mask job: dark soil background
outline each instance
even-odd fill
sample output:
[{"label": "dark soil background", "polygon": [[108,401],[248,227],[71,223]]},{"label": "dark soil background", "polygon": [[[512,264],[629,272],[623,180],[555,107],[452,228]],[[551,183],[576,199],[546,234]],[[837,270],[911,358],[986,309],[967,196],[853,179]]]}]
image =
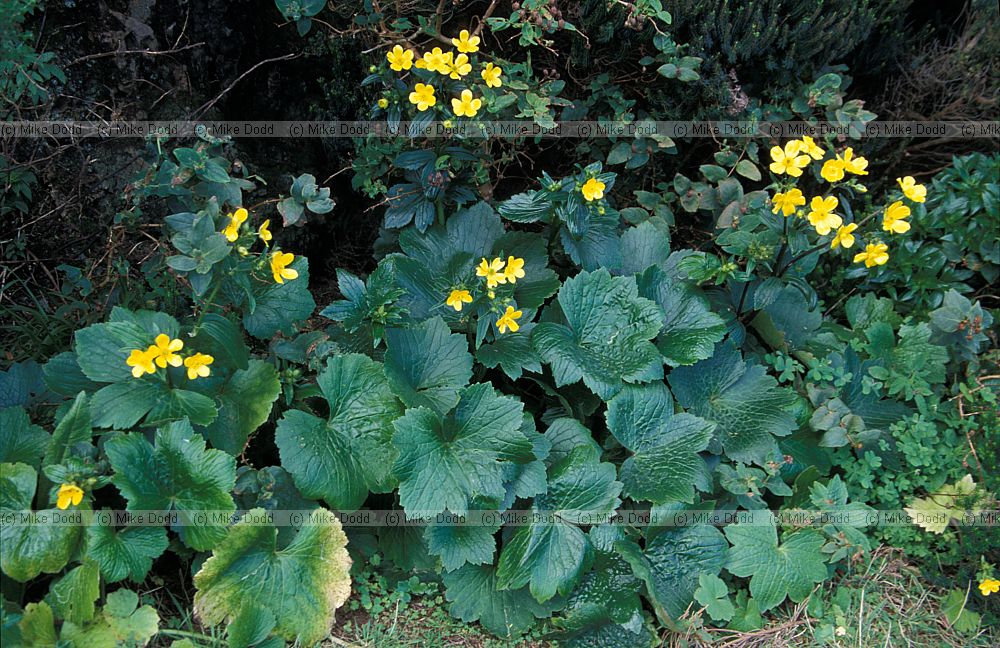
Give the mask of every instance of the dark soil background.
[{"label": "dark soil background", "polygon": [[[56,0],[47,2],[27,21],[38,51],[53,51],[67,76],[66,86],[53,88],[53,100],[41,110],[19,115],[23,119],[149,120],[160,119],[352,119],[366,116],[372,98],[359,85],[366,75],[374,42],[336,36],[317,23],[305,38],[283,20],[272,0]],[[137,206],[126,190],[144,167],[145,143],[139,139],[84,139],[77,141],[20,140],[8,145],[7,156],[34,169],[39,180],[30,214],[14,213],[0,221],[0,241],[13,240],[22,253],[5,261],[10,278],[0,296],[0,303],[23,304],[53,313],[66,287],[57,265],[74,265],[95,279],[95,293],[123,271],[113,265],[118,257],[131,260],[130,275],[157,250],[156,236],[137,234],[118,224],[141,209],[140,221],[156,225],[168,211],[164,201],[147,201]],[[364,275],[375,266],[371,248],[378,235],[382,207],[351,188],[353,144],[348,139],[239,139],[230,152],[259,188],[246,199],[249,205],[287,192],[293,174],[310,173],[331,190],[338,206],[330,214],[310,220],[308,227],[277,229],[281,244],[311,258],[311,288],[321,306],[336,298],[335,271],[339,266]],[[996,112],[996,97],[978,97],[966,79],[939,79],[932,67],[935,60],[947,60],[951,69],[963,60],[953,51],[965,34],[988,83],[1000,70],[995,51],[984,63],[978,36],[969,31],[970,2],[945,7],[930,0],[913,2],[902,25],[860,47],[846,59],[854,83],[847,95],[866,101],[866,107],[889,118],[933,118],[945,106],[982,104]],[[522,190],[544,169],[555,175],[570,171],[575,160],[564,148],[547,144],[518,159],[494,192],[497,200]],[[677,156],[658,156],[648,167],[625,174],[646,184],[672,176],[679,170],[692,176],[716,149],[715,141],[704,139],[681,143]],[[907,169],[922,168],[929,174],[951,161],[947,149],[907,150],[903,141],[876,141],[872,169],[905,161]],[[580,71],[570,69],[572,61],[542,50],[532,64],[567,80],[569,97],[587,92],[573,83]],[[711,225],[690,214],[675,234],[677,244],[698,245]],[[882,46],[884,41],[911,43],[909,71]],[[101,316],[101,308],[84,311],[82,307],[69,315],[66,330]],[[555,52],[569,52],[576,35],[558,34]],[[346,26],[351,18],[346,6],[333,5],[334,16]],[[499,47],[510,36],[486,33],[488,48]],[[645,87],[622,87],[644,102]],[[270,204],[260,216],[281,220]],[[584,3],[565,2],[578,16]],[[482,13],[479,4],[455,12]],[[50,346],[58,347],[59,330]]]}]

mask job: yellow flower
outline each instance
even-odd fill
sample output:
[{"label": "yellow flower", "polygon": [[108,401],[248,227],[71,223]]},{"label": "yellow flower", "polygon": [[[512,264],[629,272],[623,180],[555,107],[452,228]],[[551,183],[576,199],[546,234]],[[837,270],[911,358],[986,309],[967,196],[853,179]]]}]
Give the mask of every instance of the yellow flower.
[{"label": "yellow flower", "polygon": [[479,50],[480,36],[470,36],[469,30],[461,30],[459,38],[452,38],[452,42],[459,52],[468,53],[473,53]]},{"label": "yellow flower", "polygon": [[591,201],[603,199],[604,192],[606,184],[594,178],[590,178],[584,184],[581,189],[583,195],[586,201]]},{"label": "yellow flower", "polygon": [[248,219],[248,211],[240,206],[234,213],[229,215],[229,223],[222,231],[229,242],[233,242],[238,239],[240,226]]},{"label": "yellow flower", "polygon": [[770,154],[772,161],[769,167],[771,171],[778,175],[787,173],[790,177],[798,177],[802,175],[802,168],[808,165],[810,159],[808,155],[799,155],[802,149],[802,142],[797,140],[793,140],[786,143],[784,149],[776,145],[770,149]]},{"label": "yellow flower", "polygon": [[155,345],[149,348],[149,352],[155,353],[155,362],[157,366],[164,368],[168,365],[176,367],[182,365],[182,358],[175,353],[181,350],[184,345],[182,340],[178,339],[171,339],[167,334],[160,334],[154,339]]},{"label": "yellow flower", "polygon": [[446,305],[453,307],[456,312],[461,312],[464,303],[472,303],[473,299],[469,291],[454,289],[450,294],[446,301]]},{"label": "yellow flower", "polygon": [[65,510],[71,505],[75,506],[81,503],[84,493],[78,486],[71,484],[62,484],[57,495],[57,507],[61,510]]},{"label": "yellow flower", "polygon": [[470,89],[464,89],[461,94],[461,99],[451,98],[453,112],[458,116],[474,117],[482,105],[482,100],[478,98],[474,98]]},{"label": "yellow flower", "polygon": [[126,364],[132,368],[132,374],[136,379],[147,373],[152,374],[156,372],[155,361],[157,354],[154,347],[150,347],[145,351],[137,349],[132,350],[130,355],[126,360]]},{"label": "yellow flower", "polygon": [[831,249],[838,247],[849,248],[853,246],[855,242],[855,238],[852,233],[858,228],[858,224],[852,223],[839,227],[839,228],[831,242]]},{"label": "yellow flower", "polygon": [[383,98],[378,99],[377,104],[380,109],[385,109],[388,107],[389,103],[388,99],[387,99],[383,97]]},{"label": "yellow flower", "polygon": [[409,101],[413,104],[417,106],[417,110],[421,112],[436,104],[436,99],[434,95],[434,87],[428,84],[417,83],[414,88],[414,91],[409,94]]},{"label": "yellow flower", "polygon": [[498,88],[502,86],[502,82],[501,78],[502,70],[499,66],[496,66],[492,63],[488,63],[481,72],[481,75],[488,87],[493,87]]},{"label": "yellow flower", "polygon": [[422,69],[426,69],[433,72],[440,72],[444,73],[446,61],[448,60],[440,47],[436,47],[430,52],[425,52],[421,58],[415,62],[415,67]]},{"label": "yellow flower", "polygon": [[453,127],[453,123],[451,119],[446,119],[442,121],[442,125],[445,129],[449,129]]},{"label": "yellow flower", "polygon": [[292,280],[298,278],[298,271],[287,267],[293,262],[295,256],[291,253],[283,253],[279,251],[274,251],[270,257],[270,266],[274,280],[279,284],[283,284],[285,279]]},{"label": "yellow flower", "polygon": [[883,265],[888,261],[889,257],[887,252],[888,246],[882,243],[874,244],[869,243],[866,247],[865,251],[854,255],[853,263],[864,262],[866,267],[872,267],[876,265]]},{"label": "yellow flower", "polygon": [[839,201],[834,195],[824,198],[818,197],[813,197],[810,203],[811,210],[808,214],[809,223],[814,226],[818,234],[826,236],[832,229],[839,228],[842,223],[842,218],[838,215],[831,212],[838,207]]},{"label": "yellow flower", "polygon": [[214,357],[206,354],[197,353],[184,359],[184,365],[187,370],[187,376],[189,380],[194,380],[200,377],[207,377],[211,374],[209,366],[214,362]]},{"label": "yellow flower", "polygon": [[391,51],[387,52],[386,56],[392,70],[398,72],[410,69],[413,65],[414,53],[410,50],[404,50],[398,43]]},{"label": "yellow flower", "polygon": [[780,210],[785,218],[795,213],[797,206],[805,205],[805,197],[798,188],[794,188],[784,193],[776,193],[772,199],[773,208],[771,212],[777,214]]},{"label": "yellow flower", "polygon": [[508,281],[506,277],[501,271],[504,266],[503,260],[499,258],[495,258],[489,263],[484,257],[476,270],[477,276],[486,278],[488,288],[492,289],[500,284],[504,284]]},{"label": "yellow flower", "polygon": [[980,591],[983,596],[987,596],[991,593],[995,593],[1000,592],[1000,580],[990,578],[986,578],[980,582],[978,586]]},{"label": "yellow flower", "polygon": [[452,59],[453,54],[450,51],[446,56],[446,68],[440,71],[443,74],[448,74],[451,79],[457,80],[471,72],[472,67],[469,58],[466,54],[459,54]]},{"label": "yellow flower", "polygon": [[821,177],[828,182],[833,183],[837,182],[843,179],[845,174],[843,161],[839,159],[832,159],[826,161],[821,169]]},{"label": "yellow flower", "polygon": [[911,211],[908,206],[903,205],[901,201],[896,201],[889,206],[884,213],[883,222],[883,230],[899,234],[907,232],[910,228],[910,224],[905,219],[910,216]]},{"label": "yellow flower", "polygon": [[815,143],[812,137],[805,136],[800,139],[802,145],[801,148],[802,152],[806,153],[815,160],[819,160],[825,155],[825,151]]},{"label": "yellow flower", "polygon": [[258,235],[260,239],[266,243],[270,242],[273,237],[272,233],[268,229],[270,222],[269,218],[263,222],[258,231]]},{"label": "yellow flower", "polygon": [[921,203],[925,202],[926,196],[926,187],[921,184],[917,184],[913,176],[906,176],[905,177],[896,179],[902,190],[906,198],[914,202]]},{"label": "yellow flower", "polygon": [[845,151],[842,159],[844,168],[845,171],[857,175],[867,175],[866,169],[868,165],[868,161],[863,157],[853,158],[853,149],[849,146]]},{"label": "yellow flower", "polygon": [[498,330],[501,334],[506,333],[508,329],[512,332],[517,332],[519,329],[519,324],[515,321],[522,316],[522,311],[516,310],[511,306],[507,306],[505,313],[497,320],[496,325]]},{"label": "yellow flower", "polygon": [[523,269],[525,261],[521,258],[517,258],[513,256],[509,256],[507,260],[504,272],[505,279],[511,283],[516,283],[517,279],[526,277]]}]

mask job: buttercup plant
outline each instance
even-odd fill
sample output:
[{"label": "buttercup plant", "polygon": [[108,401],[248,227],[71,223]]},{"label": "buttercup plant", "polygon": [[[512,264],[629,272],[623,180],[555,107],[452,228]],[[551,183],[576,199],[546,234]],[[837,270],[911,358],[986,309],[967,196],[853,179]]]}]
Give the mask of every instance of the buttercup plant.
[{"label": "buttercup plant", "polygon": [[[853,213],[848,200],[856,193],[863,193],[868,190],[857,181],[851,180],[839,186],[848,174],[858,176],[867,175],[868,160],[863,157],[854,155],[853,147],[847,147],[842,153],[827,157],[827,152],[817,145],[810,136],[770,148],[771,163],[769,168],[777,177],[772,187],[777,189],[771,197],[772,213],[781,215],[786,219],[802,216],[807,196],[797,184],[811,164],[823,160],[819,174],[822,180],[830,184],[830,191],[841,190],[839,195],[816,195],[809,199],[808,222],[821,239],[830,236],[829,249],[851,249],[855,243],[855,232],[877,217],[876,212],[865,215]],[[904,234],[911,228],[908,219],[912,210],[904,202],[918,203],[926,199],[926,187],[915,182],[912,176],[897,179],[902,195],[902,200],[896,200],[882,209],[881,231],[894,235]],[[879,238],[878,231],[862,232],[858,235],[867,240],[864,251],[853,255],[853,263],[864,263],[867,268],[884,265],[890,260],[889,245]],[[827,244],[822,240],[814,247],[794,258],[785,265],[785,270],[805,255],[822,250]],[[857,218],[855,222],[846,222],[838,209]],[[783,235],[788,238],[788,221]],[[790,180],[780,180],[784,174]]]}]

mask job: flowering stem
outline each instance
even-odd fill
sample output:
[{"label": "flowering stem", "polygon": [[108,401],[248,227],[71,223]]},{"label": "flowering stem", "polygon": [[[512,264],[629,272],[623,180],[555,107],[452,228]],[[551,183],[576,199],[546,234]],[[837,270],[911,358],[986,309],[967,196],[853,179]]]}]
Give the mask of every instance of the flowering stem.
[{"label": "flowering stem", "polygon": [[198,331],[203,318],[207,312],[221,285],[221,281],[217,281],[211,292],[204,302],[203,302],[201,311],[192,330],[192,335],[197,334]]},{"label": "flowering stem", "polygon": [[827,246],[827,242],[823,242],[811,248],[810,248],[799,254],[791,258],[787,264],[780,270],[776,276],[779,277],[783,276],[788,269],[803,258]]},{"label": "flowering stem", "polygon": [[[775,275],[780,278],[788,269],[803,258],[827,246],[829,242],[823,242],[811,248],[810,248],[795,256]],[[876,215],[873,213],[863,219],[859,222],[857,224],[859,228],[863,226]]]},{"label": "flowering stem", "polygon": [[742,312],[743,307],[748,291],[750,279],[743,284],[743,287],[736,311],[736,316],[738,320]]}]

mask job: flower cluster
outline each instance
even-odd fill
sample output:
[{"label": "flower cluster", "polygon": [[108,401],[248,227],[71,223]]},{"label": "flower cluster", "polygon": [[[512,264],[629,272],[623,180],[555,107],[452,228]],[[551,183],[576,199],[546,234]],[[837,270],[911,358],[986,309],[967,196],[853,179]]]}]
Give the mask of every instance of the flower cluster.
[{"label": "flower cluster", "polygon": [[[242,207],[238,207],[233,213],[227,214],[227,223],[222,232],[230,243],[236,243],[240,237],[243,224],[248,220],[249,214],[248,210]],[[266,244],[272,240],[273,236],[269,229],[270,219],[266,219],[260,226],[257,231],[256,236]]]},{"label": "flower cluster", "polygon": [[[806,217],[818,236],[830,236],[830,249],[853,247],[856,240],[854,232],[867,222],[872,216],[855,223],[845,223],[843,216],[835,212],[840,206],[840,199],[833,195],[814,196],[808,201],[800,188],[784,183],[784,191],[777,191],[771,199],[773,213],[780,213],[786,218],[794,215]],[[770,148],[771,163],[769,168],[776,175],[799,179],[811,162],[825,159],[828,153],[818,146],[810,136]],[[901,200],[896,200],[883,209],[882,230],[891,234],[902,234],[910,230],[910,223],[906,220],[911,214],[911,209],[902,200],[920,203],[926,199],[926,188],[916,182],[912,176],[896,178],[903,195]],[[855,154],[850,146],[842,152],[824,160],[818,175],[828,183],[835,184],[843,181],[848,174],[859,176],[867,175],[868,160]],[[852,260],[856,263],[864,263],[866,267],[883,265],[889,261],[888,245],[877,239],[866,243],[865,250],[856,254]],[[866,191],[865,186],[852,181],[849,186],[860,192]],[[808,212],[803,209],[808,202]]]},{"label": "flower cluster", "polygon": [[[481,262],[476,268],[476,276],[483,278],[485,285],[485,295],[491,302],[496,299],[496,288],[501,285],[515,284],[517,280],[526,277],[524,267],[525,263],[524,259],[508,255],[506,262],[500,256],[489,260],[482,258]],[[517,321],[524,313],[508,303],[505,310],[496,321],[496,329],[502,334],[508,331],[517,332],[520,327]],[[465,304],[470,304],[476,301],[469,289],[461,286],[452,289],[445,302],[447,306],[451,307],[457,312],[461,312]]]},{"label": "flower cluster", "polygon": [[[435,73],[441,77],[455,81],[462,81],[472,72],[475,62],[469,56],[479,52],[480,37],[473,35],[467,30],[462,30],[457,38],[451,40],[457,51],[444,51],[438,46],[418,56],[413,51],[396,44],[386,55],[390,69],[396,72],[404,72],[414,69]],[[475,117],[483,105],[482,99],[475,96],[471,88],[456,90],[458,96],[451,98],[452,111],[456,117]],[[431,78],[422,79],[427,83],[416,83],[408,96],[408,100],[421,113],[437,105],[436,89]],[[487,88],[499,88],[503,85],[501,68],[491,62],[481,68],[480,76]],[[386,109],[390,102],[384,97],[378,100],[379,108]]]},{"label": "flower cluster", "polygon": [[[275,282],[282,285],[287,280],[292,280],[298,278],[298,271],[289,267],[294,262],[295,254],[273,250],[268,257],[271,273]],[[247,209],[241,207],[227,215],[227,225],[220,231],[230,243],[238,242],[242,233],[244,223],[248,220],[249,214]],[[270,219],[266,219],[259,227],[254,236],[263,242],[266,249],[274,237],[270,229]],[[246,257],[249,253],[245,246],[238,246],[239,253]]]},{"label": "flower cluster", "polygon": [[188,380],[192,380],[210,375],[210,365],[214,362],[214,358],[208,354],[196,353],[185,358],[178,353],[185,346],[181,339],[172,339],[168,334],[160,334],[154,339],[154,343],[145,350],[133,349],[125,363],[132,368],[132,374],[135,378],[139,378],[146,374],[155,374],[158,368],[179,367],[183,364],[186,368]]},{"label": "flower cluster", "polygon": [[992,593],[1000,592],[1000,581],[992,578],[985,578],[978,585],[980,592],[983,596],[987,596]]}]

